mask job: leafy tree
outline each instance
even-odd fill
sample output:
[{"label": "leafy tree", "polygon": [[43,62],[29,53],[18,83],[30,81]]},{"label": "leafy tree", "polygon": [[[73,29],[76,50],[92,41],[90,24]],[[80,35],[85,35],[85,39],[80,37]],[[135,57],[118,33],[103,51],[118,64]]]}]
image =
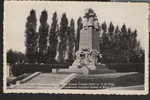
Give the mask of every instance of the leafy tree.
[{"label": "leafy tree", "polygon": [[49,26],[47,22],[48,16],[47,11],[45,10],[41,12],[40,20],[39,35],[39,56],[38,57],[39,63],[46,63],[48,58],[48,54],[47,56],[48,52],[48,40],[47,42],[48,38]]},{"label": "leafy tree", "polygon": [[27,62],[28,62],[28,58],[25,56],[26,55],[21,52],[14,51],[10,49],[11,50],[7,51],[7,62],[9,69],[8,67],[9,71],[9,75],[14,75],[13,70],[14,67],[12,67],[16,64],[23,64]]},{"label": "leafy tree", "polygon": [[7,64],[9,64],[11,66],[15,64],[24,63],[28,61],[27,57],[25,56],[26,55],[21,52],[14,51],[10,49],[7,53]]},{"label": "leafy tree", "polygon": [[79,50],[79,46],[80,38],[80,32],[83,27],[82,20],[82,18],[80,16],[77,21],[77,31],[76,40],[75,47],[75,51]]},{"label": "leafy tree", "polygon": [[16,63],[16,62],[17,56],[16,58],[15,52],[14,52],[11,50],[10,49],[7,53],[7,64],[12,65]]},{"label": "leafy tree", "polygon": [[50,28],[49,37],[49,51],[48,49],[49,53],[50,60],[49,58],[50,62],[55,62],[56,50],[57,42],[58,42],[57,38],[58,30],[58,26],[57,21],[58,23],[57,14],[55,11],[52,18],[51,30]]},{"label": "leafy tree", "polygon": [[26,49],[26,56],[28,57],[29,61],[29,63],[35,63],[37,59],[37,51],[38,45],[37,41],[38,39],[38,35],[36,31],[36,22],[37,24],[36,14],[35,10],[31,10],[30,13],[31,14],[27,17],[26,28],[26,32],[25,30],[26,36],[25,34],[26,39],[25,43]]}]

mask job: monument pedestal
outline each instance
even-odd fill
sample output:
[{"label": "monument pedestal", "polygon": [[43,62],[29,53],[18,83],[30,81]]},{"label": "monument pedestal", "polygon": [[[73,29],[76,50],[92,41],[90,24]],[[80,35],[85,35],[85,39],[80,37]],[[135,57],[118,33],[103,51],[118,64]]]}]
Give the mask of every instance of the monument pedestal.
[{"label": "monument pedestal", "polygon": [[70,72],[81,74],[85,75],[94,74],[101,74],[110,73],[114,73],[117,71],[115,70],[109,69],[109,68],[105,66],[106,67],[99,68],[97,65],[95,70],[92,70],[87,67],[77,68],[79,67],[74,68],[76,67],[72,68],[71,66],[68,70]]}]

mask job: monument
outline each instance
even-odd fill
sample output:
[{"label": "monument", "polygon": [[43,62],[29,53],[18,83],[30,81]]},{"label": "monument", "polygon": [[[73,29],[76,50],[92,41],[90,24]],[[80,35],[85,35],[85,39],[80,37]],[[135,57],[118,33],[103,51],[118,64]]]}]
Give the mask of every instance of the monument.
[{"label": "monument", "polygon": [[90,8],[86,10],[84,17],[83,26],[83,28],[80,32],[80,36],[79,49],[76,53],[76,58],[72,65],[72,66],[69,67],[69,70],[76,73],[81,73],[86,75],[89,74],[108,73],[112,73],[116,71],[114,70],[110,70],[106,65],[101,63],[97,58],[102,59],[102,57],[100,53],[99,54],[100,49],[99,36],[100,33],[98,19],[95,12],[91,9]]}]

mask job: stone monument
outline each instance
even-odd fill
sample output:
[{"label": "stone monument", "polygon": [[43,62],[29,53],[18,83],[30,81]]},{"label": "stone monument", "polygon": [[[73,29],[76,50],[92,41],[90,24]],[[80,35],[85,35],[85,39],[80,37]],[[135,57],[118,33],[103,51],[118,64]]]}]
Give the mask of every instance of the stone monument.
[{"label": "stone monument", "polygon": [[68,73],[69,72],[80,73],[85,75],[90,74],[95,74],[108,73],[112,73],[116,71],[114,70],[110,70],[105,64],[101,64],[101,62],[97,58],[102,59],[102,57],[100,53],[99,54],[100,48],[99,37],[100,33],[98,19],[95,12],[91,9],[87,9],[84,16],[83,27],[83,28],[80,32],[80,36],[79,49],[76,53],[76,58],[71,67],[70,65],[68,70],[67,68]]}]

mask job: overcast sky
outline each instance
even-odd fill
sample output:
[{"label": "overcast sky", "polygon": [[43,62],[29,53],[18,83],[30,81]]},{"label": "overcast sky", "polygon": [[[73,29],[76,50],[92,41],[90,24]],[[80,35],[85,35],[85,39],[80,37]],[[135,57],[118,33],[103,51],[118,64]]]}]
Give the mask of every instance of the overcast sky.
[{"label": "overcast sky", "polygon": [[[127,25],[127,27],[131,27],[131,31],[137,29],[138,33],[138,38],[141,42],[141,44],[143,48],[147,45],[148,45],[148,4],[144,3],[135,3],[137,4],[131,3],[108,3],[88,2],[85,3],[81,2],[50,2],[46,1],[44,2],[38,1],[40,2],[29,1],[14,2],[7,1],[6,3],[5,1],[5,6],[4,11],[5,9],[4,20],[4,28],[5,46],[6,50],[11,49],[23,52],[25,52],[25,43],[24,45],[25,37],[25,25],[27,16],[28,16],[31,9],[35,9],[38,21],[42,10],[46,9],[48,13],[48,22],[50,25],[51,21],[52,14],[56,11],[58,15],[58,19],[60,20],[62,13],[66,12],[69,21],[72,17],[75,21],[75,24],[79,16],[83,17],[86,8],[93,8],[96,13],[98,17],[100,24],[105,21],[108,25],[109,24],[111,20],[115,26],[117,23],[120,27],[123,23]],[[38,24],[39,26],[39,21]]]}]

